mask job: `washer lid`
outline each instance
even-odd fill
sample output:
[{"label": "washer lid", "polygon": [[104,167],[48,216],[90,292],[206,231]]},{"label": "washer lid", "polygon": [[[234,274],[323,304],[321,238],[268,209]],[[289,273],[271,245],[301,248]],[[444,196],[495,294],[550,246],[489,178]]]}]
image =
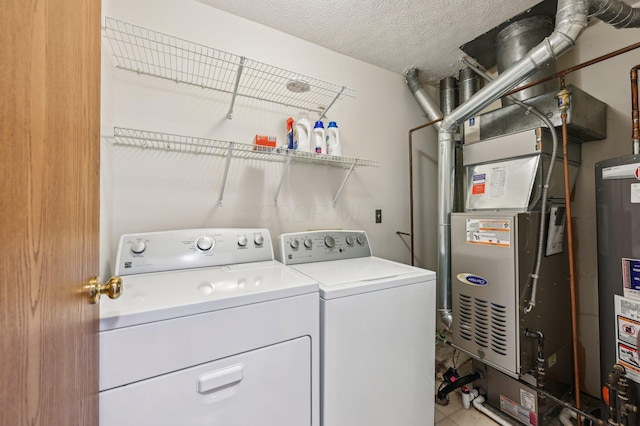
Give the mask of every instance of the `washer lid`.
[{"label": "washer lid", "polygon": [[435,280],[436,276],[435,272],[371,256],[369,257],[310,263],[291,266],[299,271],[320,282],[320,296],[325,299],[331,299],[385,289],[427,281]]},{"label": "washer lid", "polygon": [[114,300],[102,298],[100,304],[100,331],[142,324],[202,313],[317,292],[319,287],[317,281],[301,274],[275,261],[267,261],[238,265],[135,275],[123,277],[123,291],[121,297]]}]

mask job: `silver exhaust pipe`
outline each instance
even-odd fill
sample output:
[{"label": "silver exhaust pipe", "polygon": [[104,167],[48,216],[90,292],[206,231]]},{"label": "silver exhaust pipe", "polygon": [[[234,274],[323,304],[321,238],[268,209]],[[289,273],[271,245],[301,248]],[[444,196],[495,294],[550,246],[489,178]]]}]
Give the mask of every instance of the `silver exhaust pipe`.
[{"label": "silver exhaust pipe", "polygon": [[[419,78],[419,70],[414,68],[407,71],[405,75],[406,82],[411,92],[429,120],[432,121],[441,118],[443,115],[437,103],[427,93]],[[440,122],[434,124],[436,130],[440,130]]]}]

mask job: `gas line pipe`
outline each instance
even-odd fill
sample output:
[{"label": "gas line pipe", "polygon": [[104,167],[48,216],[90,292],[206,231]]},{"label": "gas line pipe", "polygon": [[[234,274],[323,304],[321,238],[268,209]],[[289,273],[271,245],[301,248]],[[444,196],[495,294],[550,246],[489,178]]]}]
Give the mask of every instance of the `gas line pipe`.
[{"label": "gas line pipe", "polygon": [[[581,408],[578,344],[577,293],[575,278],[574,254],[573,245],[573,234],[571,200],[571,196],[569,176],[568,149],[567,112],[570,107],[570,100],[571,94],[564,86],[564,80],[563,78],[561,91],[557,94],[558,102],[558,107],[561,113],[562,127],[563,160],[564,176],[564,183],[567,238],[569,266],[570,299],[571,309],[572,342],[573,356],[573,367],[576,407]],[[580,416],[578,416],[578,424],[580,424]]]}]

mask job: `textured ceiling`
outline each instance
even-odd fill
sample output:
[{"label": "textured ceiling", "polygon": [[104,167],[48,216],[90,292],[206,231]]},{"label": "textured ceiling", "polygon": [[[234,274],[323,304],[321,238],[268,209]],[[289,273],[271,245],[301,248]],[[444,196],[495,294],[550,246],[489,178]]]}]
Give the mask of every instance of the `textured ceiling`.
[{"label": "textured ceiling", "polygon": [[[535,5],[542,0],[486,0],[480,1],[458,0],[300,0],[293,2],[289,0],[197,0],[213,7],[267,26],[343,54],[398,73],[404,73],[407,69],[417,67],[422,79],[433,82],[454,74],[465,66],[459,61],[464,54],[459,47]],[[302,21],[306,25],[291,25]]]}]

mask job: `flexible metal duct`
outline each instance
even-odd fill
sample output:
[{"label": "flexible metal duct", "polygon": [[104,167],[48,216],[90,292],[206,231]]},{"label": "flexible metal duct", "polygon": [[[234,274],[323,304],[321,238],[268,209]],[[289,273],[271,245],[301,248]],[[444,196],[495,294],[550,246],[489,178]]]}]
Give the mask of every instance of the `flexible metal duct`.
[{"label": "flexible metal duct", "polygon": [[556,15],[556,25],[553,33],[518,61],[469,99],[445,117],[439,130],[438,187],[438,247],[437,306],[442,322],[449,327],[454,323],[451,307],[450,232],[450,216],[453,206],[453,183],[454,172],[453,151],[455,146],[454,131],[458,125],[486,107],[531,75],[549,61],[553,60],[574,46],[577,39],[587,25],[587,13],[588,5],[586,0],[559,0]]},{"label": "flexible metal duct", "polygon": [[[431,121],[441,118],[443,115],[438,105],[427,93],[419,79],[419,70],[414,68],[405,73],[405,77],[408,87],[418,103],[425,113],[428,119]],[[438,131],[440,128],[440,122],[434,124],[434,125]]]},{"label": "flexible metal duct", "polygon": [[640,10],[633,7],[619,0],[589,0],[589,11],[590,15],[599,19],[617,28],[635,28],[640,27]]}]

